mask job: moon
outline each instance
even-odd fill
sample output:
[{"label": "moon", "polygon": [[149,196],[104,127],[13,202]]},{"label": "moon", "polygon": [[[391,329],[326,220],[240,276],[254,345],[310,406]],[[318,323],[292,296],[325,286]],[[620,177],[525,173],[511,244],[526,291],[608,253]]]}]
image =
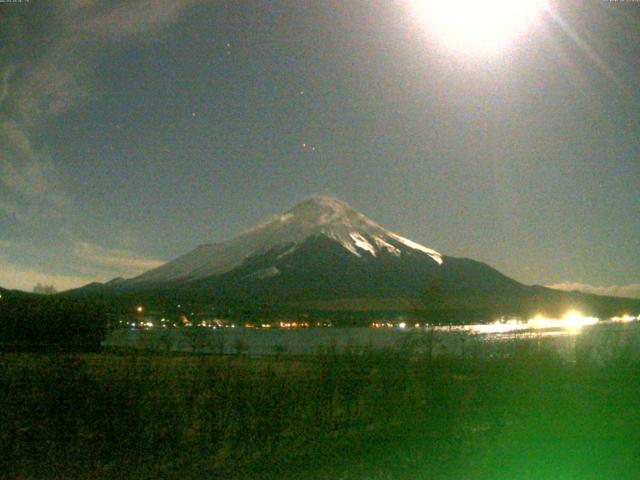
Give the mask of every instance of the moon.
[{"label": "moon", "polygon": [[475,56],[485,56],[501,52],[514,44],[517,39],[531,30],[547,7],[544,0],[406,0],[412,15],[447,46],[455,51]]}]

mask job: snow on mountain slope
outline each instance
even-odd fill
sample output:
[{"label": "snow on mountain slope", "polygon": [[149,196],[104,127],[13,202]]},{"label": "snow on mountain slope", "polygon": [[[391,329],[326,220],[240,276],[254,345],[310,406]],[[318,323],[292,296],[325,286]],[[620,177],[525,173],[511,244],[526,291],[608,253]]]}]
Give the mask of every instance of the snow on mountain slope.
[{"label": "snow on mountain slope", "polygon": [[256,227],[233,239],[222,243],[202,245],[190,252],[153,270],[147,272],[131,280],[133,282],[159,282],[175,280],[194,280],[228,272],[241,265],[249,257],[275,249],[282,248],[281,257],[291,254],[305,240],[313,236],[324,236],[337,242],[353,255],[360,257],[377,257],[382,254],[397,256],[416,253],[428,255],[437,264],[443,264],[442,254],[423,246],[389,231],[354,210],[347,204],[339,200],[327,197],[313,197],[298,204],[290,210],[267,223]]}]

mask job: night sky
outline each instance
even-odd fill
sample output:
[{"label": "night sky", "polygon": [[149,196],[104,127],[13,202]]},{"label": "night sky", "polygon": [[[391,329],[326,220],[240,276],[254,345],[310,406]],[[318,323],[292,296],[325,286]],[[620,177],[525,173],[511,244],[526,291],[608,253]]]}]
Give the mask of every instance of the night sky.
[{"label": "night sky", "polygon": [[595,1],[549,2],[549,10],[497,52],[456,49],[406,0],[223,1],[151,0],[100,2],[91,0],[45,1],[0,4],[0,287],[31,290],[37,282],[54,285],[59,290],[120,276],[131,277],[202,244],[228,239],[313,194],[336,196],[394,232],[448,255],[475,258],[526,284],[576,283],[604,287],[598,291],[640,296],[640,3]]}]

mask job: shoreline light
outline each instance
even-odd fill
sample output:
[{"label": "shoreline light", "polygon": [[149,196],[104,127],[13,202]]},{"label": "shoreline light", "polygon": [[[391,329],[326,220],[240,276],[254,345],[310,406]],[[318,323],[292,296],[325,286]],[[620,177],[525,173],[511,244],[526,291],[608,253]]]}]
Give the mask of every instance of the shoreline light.
[{"label": "shoreline light", "polygon": [[[560,318],[550,318],[539,314],[525,321],[516,318],[504,319],[500,319],[490,324],[484,324],[464,326],[452,329],[467,331],[478,334],[501,334],[530,331],[535,330],[554,330],[579,331],[582,327],[599,323],[600,319],[596,317],[585,316],[580,312],[576,310],[569,310]],[[635,317],[621,317],[628,321],[635,320]]]},{"label": "shoreline light", "polygon": [[560,328],[574,330],[579,330],[584,326],[597,324],[600,320],[596,317],[585,316],[580,312],[576,310],[569,310],[562,318],[548,318],[541,315],[537,315],[533,318],[528,320],[527,324],[534,329],[541,329]]}]

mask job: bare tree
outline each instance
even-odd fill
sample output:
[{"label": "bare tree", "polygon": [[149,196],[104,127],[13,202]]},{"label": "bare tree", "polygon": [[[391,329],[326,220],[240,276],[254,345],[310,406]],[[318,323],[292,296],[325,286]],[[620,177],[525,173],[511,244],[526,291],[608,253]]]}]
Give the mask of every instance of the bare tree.
[{"label": "bare tree", "polygon": [[41,283],[37,283],[37,284],[33,289],[33,293],[41,294],[46,295],[52,295],[56,293],[57,293],[57,291],[53,285],[42,285]]}]

